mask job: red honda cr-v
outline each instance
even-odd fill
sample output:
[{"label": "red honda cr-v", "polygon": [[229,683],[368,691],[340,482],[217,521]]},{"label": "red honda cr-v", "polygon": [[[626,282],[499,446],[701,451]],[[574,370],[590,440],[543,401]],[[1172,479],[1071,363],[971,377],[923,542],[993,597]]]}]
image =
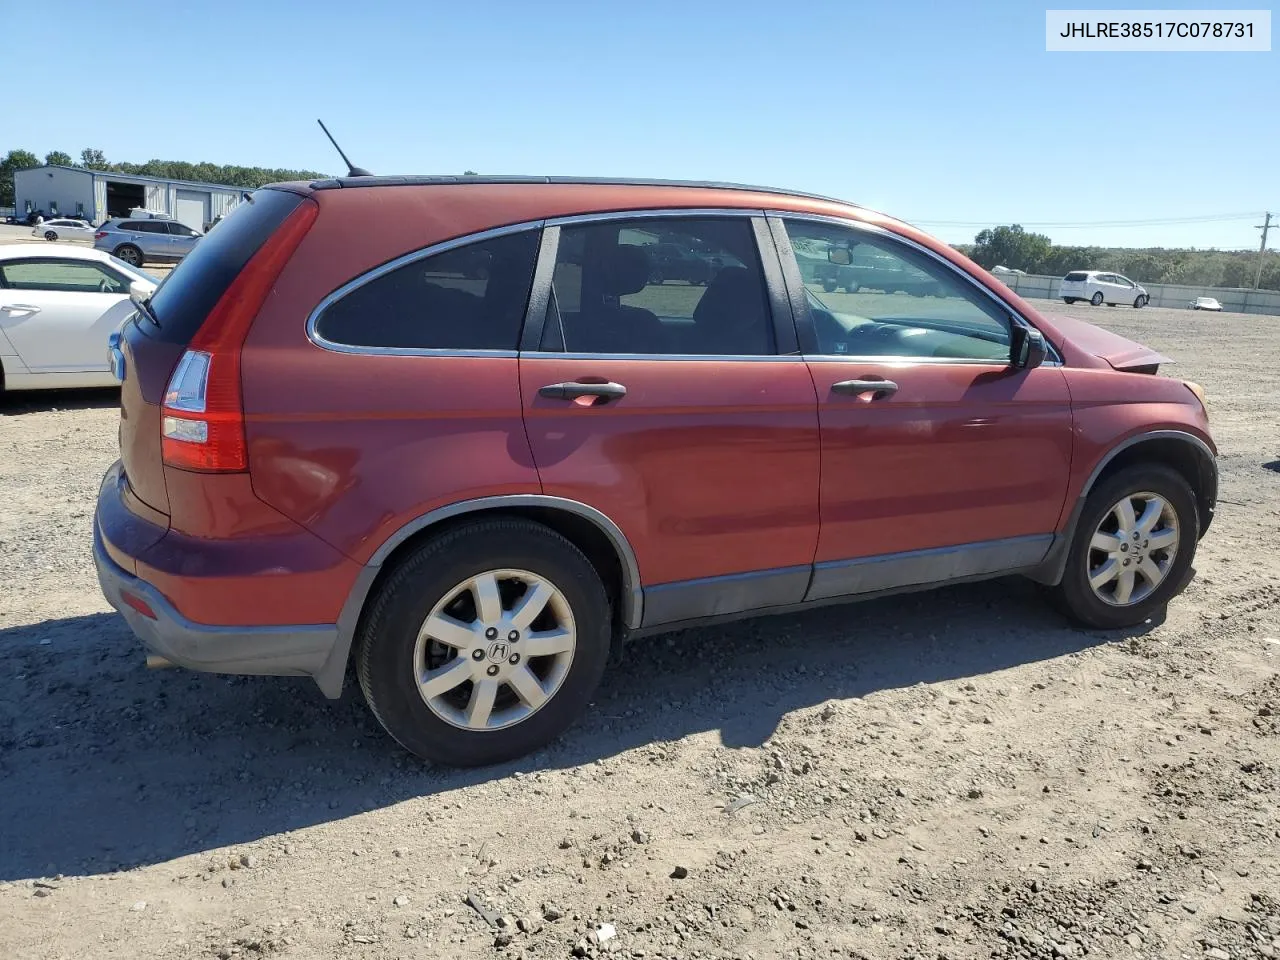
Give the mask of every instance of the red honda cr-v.
[{"label": "red honda cr-v", "polygon": [[1080,321],[1045,317],[959,253],[900,222],[839,202],[771,190],[719,185],[511,178],[354,178],[263,188],[206,238],[139,310],[112,348],[122,390],[121,459],[105,476],[96,513],[95,548],[102,589],[156,658],[199,670],[312,676],[327,696],[338,697],[349,660],[376,716],[409,751],[452,764],[481,764],[526,753],[561,733],[588,701],[619,638],[719,618],[781,610],[1017,572],[1049,585],[1075,619],[1102,629],[1140,623],[1181,589],[1216,502],[1215,452],[1199,387],[1155,375],[1161,356]]}]

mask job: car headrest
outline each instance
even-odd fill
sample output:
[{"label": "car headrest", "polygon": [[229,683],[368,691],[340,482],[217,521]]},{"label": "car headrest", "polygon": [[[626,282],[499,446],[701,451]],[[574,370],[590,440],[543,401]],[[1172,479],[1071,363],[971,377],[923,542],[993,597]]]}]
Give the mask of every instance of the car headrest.
[{"label": "car headrest", "polygon": [[648,255],[642,248],[631,245],[621,245],[610,251],[603,260],[601,275],[603,293],[607,296],[619,297],[638,292],[646,286],[650,273],[650,265]]}]

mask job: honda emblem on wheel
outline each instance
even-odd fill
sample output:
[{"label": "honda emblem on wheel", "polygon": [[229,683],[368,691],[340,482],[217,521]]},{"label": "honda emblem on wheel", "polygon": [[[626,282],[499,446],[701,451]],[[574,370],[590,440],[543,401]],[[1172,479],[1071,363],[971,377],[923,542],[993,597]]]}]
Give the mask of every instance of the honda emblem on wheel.
[{"label": "honda emblem on wheel", "polygon": [[500,662],[506,659],[508,654],[508,644],[504,642],[495,642],[490,645],[488,652],[488,659],[492,662]]}]

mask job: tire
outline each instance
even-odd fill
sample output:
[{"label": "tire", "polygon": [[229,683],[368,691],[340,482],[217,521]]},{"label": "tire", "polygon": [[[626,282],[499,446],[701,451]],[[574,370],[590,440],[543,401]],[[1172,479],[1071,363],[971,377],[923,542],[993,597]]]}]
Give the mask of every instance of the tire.
[{"label": "tire", "polygon": [[1070,305],[1076,303],[1078,298],[1064,297],[1063,299],[1065,303]]},{"label": "tire", "polygon": [[856,283],[850,283],[845,285],[845,289],[846,293],[851,294],[855,294],[860,290],[860,285]]},{"label": "tire", "polygon": [[44,233],[44,239],[47,241],[55,241],[59,238],[56,232],[52,230],[49,230]]},{"label": "tire", "polygon": [[[1089,628],[1114,629],[1139,625],[1165,606],[1181,590],[1194,557],[1200,531],[1196,500],[1190,487],[1180,474],[1161,463],[1128,467],[1102,482],[1091,492],[1080,515],[1062,581],[1054,589],[1056,601],[1068,616]],[[1177,520],[1174,526],[1176,550],[1172,555],[1151,547],[1143,553],[1128,536],[1116,541],[1130,547],[1133,556],[1152,558],[1158,568],[1162,558],[1170,561],[1154,590],[1141,574],[1131,574],[1134,592],[1146,587],[1149,592],[1137,601],[1121,605],[1103,599],[1090,583],[1090,570],[1099,575],[1110,561],[1105,552],[1093,548],[1093,539],[1103,525],[1109,527],[1114,521],[1113,507],[1126,497],[1148,492],[1162,499]],[[1119,590],[1120,575],[1100,585],[1102,591],[1113,595]],[[1156,534],[1168,529],[1167,514],[1162,514],[1155,523]],[[1114,567],[1121,576],[1126,572],[1123,566]]]},{"label": "tire", "polygon": [[826,280],[822,281],[823,292],[832,293],[837,290],[837,283],[833,280]]},{"label": "tire", "polygon": [[[607,663],[612,634],[609,598],[593,565],[571,542],[543,525],[520,519],[493,519],[461,526],[425,543],[406,558],[384,582],[362,620],[356,640],[356,672],[369,708],[385,729],[404,748],[425,759],[453,766],[481,766],[518,758],[551,742],[573,723],[594,694]],[[507,643],[493,628],[481,635],[478,595],[468,582],[497,571],[530,576],[557,591],[532,623],[541,631],[570,619],[575,642],[569,653],[532,657],[533,669],[523,662],[510,669],[510,658],[531,643],[530,632]],[[452,632],[465,646],[454,650],[433,640],[419,640],[419,630],[453,596],[447,615],[477,625],[475,634]],[[489,729],[466,725],[481,682],[498,689]],[[551,687],[549,697],[533,707],[502,679],[522,672]],[[466,678],[440,688],[430,706],[416,679],[420,671],[451,669]],[[503,585],[502,615],[509,618],[523,594],[510,595],[519,581],[498,576],[495,581]],[[499,678],[490,682],[480,670]]]},{"label": "tire", "polygon": [[124,244],[113,250],[113,255],[124,262],[136,267],[140,267],[144,265],[144,261],[142,251],[137,246],[130,244]]},{"label": "tire", "polygon": [[1091,305],[1095,307],[1102,305],[1103,301],[1103,294],[1099,291],[1094,294],[1090,300]]},{"label": "tire", "polygon": [[1146,297],[1139,295],[1135,300],[1133,306],[1136,309],[1140,309],[1145,306],[1148,301]]}]

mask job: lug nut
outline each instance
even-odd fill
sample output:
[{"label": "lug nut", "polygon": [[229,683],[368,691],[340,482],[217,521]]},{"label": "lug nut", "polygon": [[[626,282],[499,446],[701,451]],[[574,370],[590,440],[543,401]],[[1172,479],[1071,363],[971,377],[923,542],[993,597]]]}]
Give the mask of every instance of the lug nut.
[{"label": "lug nut", "polygon": [[1128,544],[1126,543],[1122,543],[1120,548],[1122,552],[1127,552],[1129,548]]},{"label": "lug nut", "polygon": [[485,635],[487,639],[492,640],[496,638],[498,632],[496,628],[491,627],[486,630]]},{"label": "lug nut", "polygon": [[475,649],[472,654],[473,659],[479,661],[485,659],[485,651],[480,649]]},{"label": "lug nut", "polygon": [[509,658],[508,663],[513,666],[517,665],[520,661],[520,654],[512,654]]},{"label": "lug nut", "polygon": [[519,639],[519,634],[517,630],[513,630],[509,633],[508,638],[509,642],[517,642]]},{"label": "lug nut", "polygon": [[1123,562],[1123,565],[1126,566],[1130,565],[1130,560],[1126,558]]},{"label": "lug nut", "polygon": [[499,667],[496,665],[492,665],[487,669],[487,673],[489,677],[496,676],[499,671]]}]

